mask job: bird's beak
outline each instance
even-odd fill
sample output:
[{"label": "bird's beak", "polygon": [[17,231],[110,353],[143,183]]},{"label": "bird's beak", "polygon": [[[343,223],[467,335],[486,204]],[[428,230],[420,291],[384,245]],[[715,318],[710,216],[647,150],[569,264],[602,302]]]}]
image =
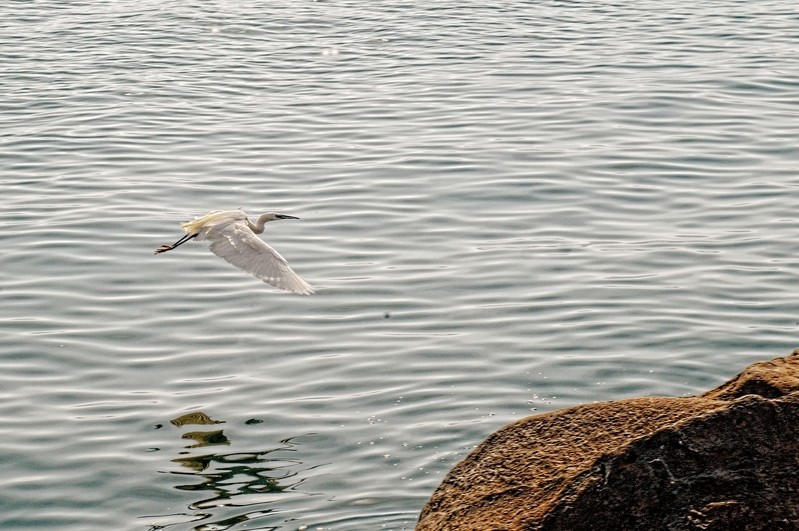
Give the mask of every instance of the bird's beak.
[{"label": "bird's beak", "polygon": [[275,218],[276,217],[278,219],[300,219],[300,218],[293,216],[280,214],[276,214]]}]

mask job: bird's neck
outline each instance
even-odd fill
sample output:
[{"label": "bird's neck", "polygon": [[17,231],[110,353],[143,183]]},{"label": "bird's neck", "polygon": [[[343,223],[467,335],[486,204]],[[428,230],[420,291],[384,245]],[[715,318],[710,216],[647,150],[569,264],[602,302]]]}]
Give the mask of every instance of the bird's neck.
[{"label": "bird's neck", "polygon": [[254,233],[259,234],[263,233],[265,224],[268,220],[266,215],[261,215],[257,220],[255,224],[251,223],[248,218],[247,223],[249,227]]}]

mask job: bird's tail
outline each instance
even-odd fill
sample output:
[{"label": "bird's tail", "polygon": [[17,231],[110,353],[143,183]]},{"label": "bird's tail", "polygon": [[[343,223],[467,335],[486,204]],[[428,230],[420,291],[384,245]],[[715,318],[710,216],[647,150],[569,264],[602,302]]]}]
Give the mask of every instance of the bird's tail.
[{"label": "bird's tail", "polygon": [[203,226],[204,220],[201,218],[181,224],[181,226],[187,234],[193,234],[198,233]]}]

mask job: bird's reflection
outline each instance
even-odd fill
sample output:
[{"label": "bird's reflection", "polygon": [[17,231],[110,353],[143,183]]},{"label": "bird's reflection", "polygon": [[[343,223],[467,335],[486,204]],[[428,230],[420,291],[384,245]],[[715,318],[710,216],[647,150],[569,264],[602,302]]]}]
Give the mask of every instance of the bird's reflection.
[{"label": "bird's reflection", "polygon": [[[172,462],[180,465],[180,469],[165,471],[171,475],[180,476],[193,481],[173,486],[177,490],[198,493],[202,499],[189,504],[190,513],[146,517],[150,519],[158,519],[160,525],[151,525],[150,531],[170,528],[191,529],[199,531],[228,529],[238,524],[266,516],[275,510],[272,506],[286,490],[292,490],[303,481],[299,469],[302,464],[299,460],[285,459],[285,453],[296,451],[291,439],[283,440],[278,448],[252,452],[217,452],[209,453],[208,449],[222,450],[231,446],[231,442],[221,428],[207,431],[191,431],[183,434],[181,439],[192,442]],[[179,427],[191,425],[215,425],[225,423],[214,419],[202,412],[197,412],[169,421],[173,425]],[[277,527],[258,527],[258,529],[277,529]],[[202,452],[196,455],[199,448]]]}]

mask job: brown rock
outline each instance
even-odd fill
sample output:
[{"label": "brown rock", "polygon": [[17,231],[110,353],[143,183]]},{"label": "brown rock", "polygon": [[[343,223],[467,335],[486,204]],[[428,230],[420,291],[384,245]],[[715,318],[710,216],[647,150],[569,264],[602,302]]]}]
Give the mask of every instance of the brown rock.
[{"label": "brown rock", "polygon": [[642,398],[585,405],[522,419],[495,432],[447,475],[422,511],[416,531],[479,530],[596,530],[766,530],[799,529],[799,350],[791,356],[754,364],[729,382],[700,396],[679,398]]}]

